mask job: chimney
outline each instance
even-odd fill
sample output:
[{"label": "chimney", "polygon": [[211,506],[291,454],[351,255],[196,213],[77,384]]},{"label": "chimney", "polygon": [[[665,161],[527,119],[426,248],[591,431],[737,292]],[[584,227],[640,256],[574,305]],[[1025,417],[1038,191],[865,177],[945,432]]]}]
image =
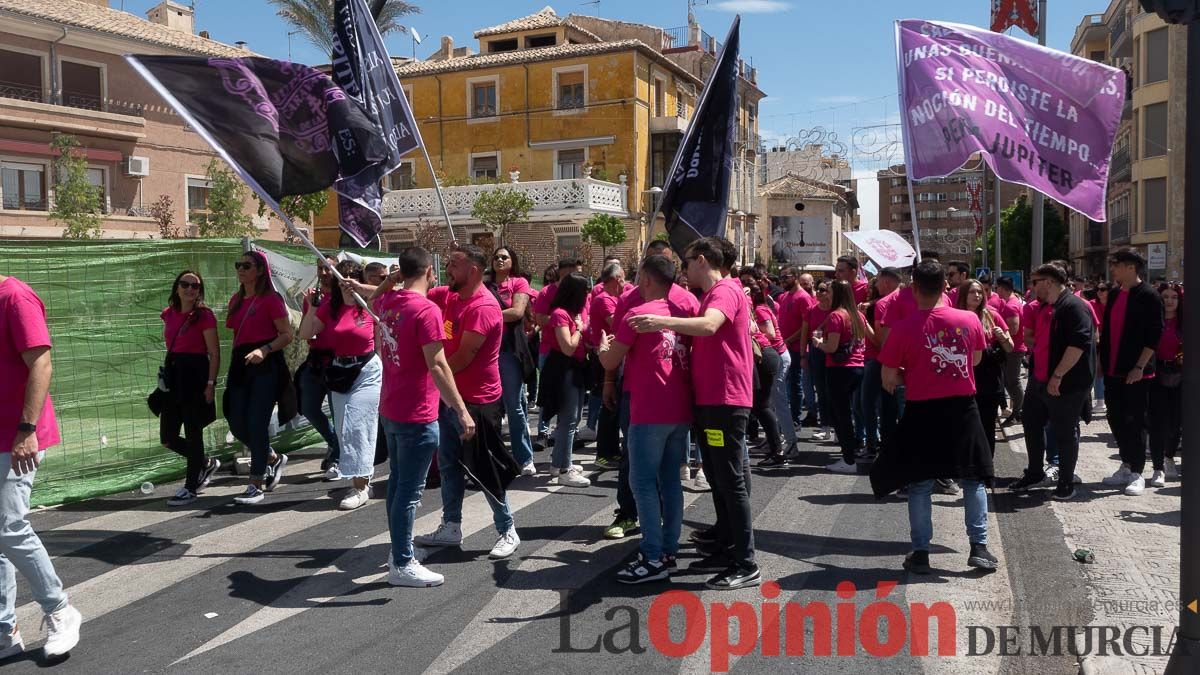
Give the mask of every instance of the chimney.
[{"label": "chimney", "polygon": [[200,30],[198,36],[204,39],[211,39],[210,36],[209,32],[205,30]]},{"label": "chimney", "polygon": [[234,43],[236,47],[245,51],[249,51],[247,41],[237,41]]},{"label": "chimney", "polygon": [[441,36],[441,51],[446,55],[447,59],[453,55],[454,43],[452,36]]},{"label": "chimney", "polygon": [[194,14],[192,8],[170,0],[164,0],[147,12],[148,20],[153,23],[165,26],[173,30],[189,33],[194,33]]}]

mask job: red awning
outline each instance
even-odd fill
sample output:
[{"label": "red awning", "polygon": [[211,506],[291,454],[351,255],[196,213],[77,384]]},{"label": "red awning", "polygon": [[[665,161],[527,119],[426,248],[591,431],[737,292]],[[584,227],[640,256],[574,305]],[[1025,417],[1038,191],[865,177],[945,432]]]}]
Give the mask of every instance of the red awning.
[{"label": "red awning", "polygon": [[[54,157],[58,153],[52,149],[49,143],[38,143],[0,138],[0,152],[7,152],[21,154]],[[120,151],[91,148],[81,148],[85,158],[95,162],[119,162],[123,161],[123,155]]]}]

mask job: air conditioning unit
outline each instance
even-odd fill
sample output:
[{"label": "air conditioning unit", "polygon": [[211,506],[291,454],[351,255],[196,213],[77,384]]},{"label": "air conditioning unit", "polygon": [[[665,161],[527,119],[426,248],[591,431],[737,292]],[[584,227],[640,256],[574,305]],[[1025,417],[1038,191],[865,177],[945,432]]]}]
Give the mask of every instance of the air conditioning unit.
[{"label": "air conditioning unit", "polygon": [[129,156],[126,158],[125,175],[130,176],[141,177],[149,175],[149,157]]}]

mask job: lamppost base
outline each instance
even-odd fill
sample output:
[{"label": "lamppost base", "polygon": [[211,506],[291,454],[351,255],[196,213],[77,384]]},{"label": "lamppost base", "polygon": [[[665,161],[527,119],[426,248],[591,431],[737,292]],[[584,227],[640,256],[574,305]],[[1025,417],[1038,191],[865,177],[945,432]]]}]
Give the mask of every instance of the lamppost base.
[{"label": "lamppost base", "polygon": [[1193,640],[1177,633],[1175,647],[1163,675],[1194,675],[1200,672],[1200,640]]}]

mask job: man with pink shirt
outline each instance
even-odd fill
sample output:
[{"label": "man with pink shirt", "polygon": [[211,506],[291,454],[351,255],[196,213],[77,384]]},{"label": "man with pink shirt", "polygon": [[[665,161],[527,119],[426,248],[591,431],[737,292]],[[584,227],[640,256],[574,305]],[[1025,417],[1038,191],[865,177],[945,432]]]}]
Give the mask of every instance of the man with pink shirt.
[{"label": "man with pink shirt", "polygon": [[945,266],[947,285],[946,295],[949,299],[949,307],[955,307],[957,303],[958,294],[960,286],[970,279],[970,267],[966,262],[960,261],[951,261]]},{"label": "man with pink shirt", "polygon": [[781,423],[790,423],[797,427],[801,425],[803,418],[803,409],[807,406],[815,410],[815,403],[805,398],[805,393],[812,385],[805,386],[807,350],[801,342],[803,323],[808,311],[816,301],[799,283],[800,272],[795,266],[783,269],[780,279],[785,292],[777,299],[779,325],[778,329],[790,354],[792,366],[788,373],[788,392],[790,408],[793,420],[780,420]]},{"label": "man with pink shirt", "polygon": [[931,496],[936,480],[961,480],[969,550],[967,566],[993,572],[998,566],[998,559],[987,550],[987,489],[994,477],[991,453],[975,399],[974,368],[980,361],[987,344],[982,324],[975,314],[939,304],[946,276],[940,263],[925,260],[914,268],[912,276],[919,310],[893,327],[879,357],[884,389],[893,390],[902,382],[906,385],[906,413],[871,470],[871,484],[877,499],[906,486],[912,551],[905,559],[904,567],[915,574],[930,574],[929,553],[933,533]]},{"label": "man with pink shirt", "polygon": [[20,571],[30,585],[31,595],[44,612],[49,635],[43,651],[48,658],[68,653],[78,642],[82,616],[70,603],[47,552],[28,520],[29,502],[34,476],[47,448],[59,444],[60,438],[49,390],[52,375],[51,344],[43,303],[31,288],[16,278],[0,275],[0,381],[6,383],[0,389],[0,660],[21,653],[25,646],[16,624],[16,571]]},{"label": "man with pink shirt", "polygon": [[691,356],[692,386],[696,404],[694,412],[703,463],[711,485],[717,520],[715,545],[710,549],[716,558],[729,557],[731,565],[705,583],[713,590],[729,590],[761,584],[761,574],[754,558],[754,541],[747,475],[746,427],[752,405],[752,373],[754,362],[750,339],[750,306],[738,280],[722,276],[721,268],[733,264],[726,259],[724,242],[714,236],[692,242],[683,257],[689,286],[703,291],[699,315],[694,318],[669,317],[647,314],[629,316],[626,320],[638,333],[654,333],[666,329],[693,337]]},{"label": "man with pink shirt", "polygon": [[1020,379],[1021,368],[1028,348],[1023,339],[1022,316],[1023,304],[1019,295],[1014,292],[1014,283],[1010,277],[999,277],[994,285],[995,295],[1000,301],[997,311],[1005,321],[1009,332],[1013,339],[1014,349],[1006,355],[1004,378],[1005,391],[1008,396],[1012,413],[1001,425],[1006,426],[1019,422],[1024,399],[1024,392]]},{"label": "man with pink shirt", "polygon": [[835,277],[850,284],[853,290],[855,303],[860,304],[867,301],[869,294],[869,284],[858,277],[860,264],[856,257],[847,255],[838,258],[835,270]]}]

